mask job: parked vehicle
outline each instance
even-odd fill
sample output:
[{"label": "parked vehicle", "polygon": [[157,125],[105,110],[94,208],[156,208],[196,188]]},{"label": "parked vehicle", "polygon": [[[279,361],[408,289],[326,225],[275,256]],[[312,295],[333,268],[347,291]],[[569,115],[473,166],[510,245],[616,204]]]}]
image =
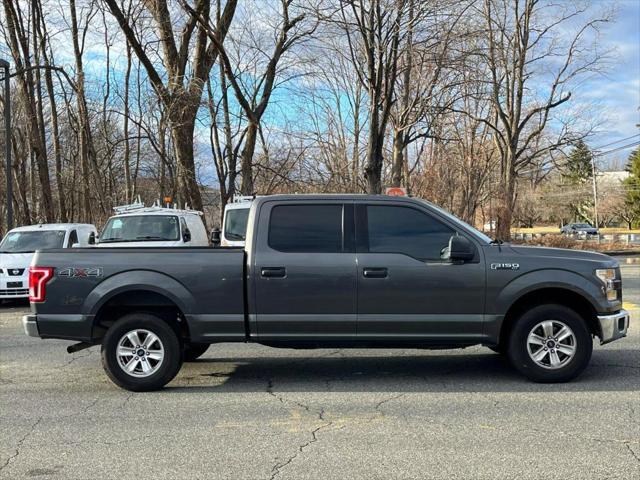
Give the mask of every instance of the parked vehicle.
[{"label": "parked vehicle", "polygon": [[560,232],[566,235],[585,235],[583,236],[592,235],[598,235],[599,232],[597,228],[590,225],[586,223],[571,223],[563,226],[560,230]]},{"label": "parked vehicle", "polygon": [[255,197],[253,196],[234,196],[233,200],[225,206],[225,212],[223,217],[223,221],[221,233],[221,239],[220,246],[225,246],[244,247],[247,228],[247,224],[251,203]]},{"label": "parked vehicle", "polygon": [[27,298],[29,293],[28,288],[28,269],[36,250],[66,248],[87,247],[89,243],[89,237],[96,234],[96,229],[93,225],[85,224],[41,224],[19,227],[8,232],[0,244],[0,299]]},{"label": "parked vehicle", "polygon": [[164,247],[209,246],[209,240],[202,218],[202,212],[188,209],[169,208],[156,205],[146,208],[143,203],[139,201],[135,203],[115,208],[116,215],[108,219],[101,233],[98,244],[99,247]]},{"label": "parked vehicle", "polygon": [[[496,242],[445,211],[425,201],[410,198],[351,195],[282,195],[257,198],[250,204],[246,249],[136,248],[37,252],[31,275],[31,313],[22,318],[27,335],[81,341],[67,349],[71,352],[101,343],[102,363],[110,379],[123,388],[140,392],[162,387],[177,374],[183,361],[197,358],[214,342],[253,342],[276,347],[311,348],[315,347],[458,348],[481,344],[505,354],[517,370],[534,381],[559,382],[571,380],[584,370],[591,357],[593,336],[605,344],[626,335],[630,317],[622,307],[622,284],[618,262],[605,255],[582,251],[519,246]],[[66,301],[72,293],[75,302]]]}]

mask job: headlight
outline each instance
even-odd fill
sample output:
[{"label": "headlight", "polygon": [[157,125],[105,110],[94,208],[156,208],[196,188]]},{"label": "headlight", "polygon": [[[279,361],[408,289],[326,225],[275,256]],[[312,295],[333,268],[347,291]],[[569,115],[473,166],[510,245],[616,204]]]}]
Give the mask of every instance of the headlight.
[{"label": "headlight", "polygon": [[618,293],[616,289],[616,270],[611,268],[606,269],[596,269],[595,274],[603,284],[603,291],[608,301],[615,301],[618,297]]}]

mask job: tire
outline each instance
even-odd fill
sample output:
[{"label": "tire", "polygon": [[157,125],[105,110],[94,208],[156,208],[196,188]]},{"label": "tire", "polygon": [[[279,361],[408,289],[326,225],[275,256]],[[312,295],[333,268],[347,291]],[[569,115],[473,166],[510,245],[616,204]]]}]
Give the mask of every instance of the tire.
[{"label": "tire", "polygon": [[206,352],[210,345],[201,343],[190,343],[185,345],[184,349],[183,356],[185,362],[192,362],[196,360]]},{"label": "tire", "polygon": [[516,320],[509,337],[507,354],[512,365],[522,374],[533,381],[543,383],[556,383],[569,381],[577,377],[587,366],[591,357],[594,342],[584,319],[574,311],[561,305],[550,304],[538,306],[524,313]]},{"label": "tire", "polygon": [[[109,379],[120,387],[131,391],[140,392],[158,390],[168,383],[176,376],[182,365],[183,360],[181,343],[174,329],[160,318],[150,314],[142,313],[132,313],[120,318],[107,332],[103,340],[101,350],[102,365]],[[139,355],[134,355],[135,348],[137,343],[142,349]],[[131,335],[134,331],[137,336]],[[125,369],[133,371],[128,373]]]}]

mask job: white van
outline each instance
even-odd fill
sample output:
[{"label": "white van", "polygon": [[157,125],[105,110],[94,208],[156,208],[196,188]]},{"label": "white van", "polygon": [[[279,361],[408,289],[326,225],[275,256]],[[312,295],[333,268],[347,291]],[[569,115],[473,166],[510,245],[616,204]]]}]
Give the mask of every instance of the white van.
[{"label": "white van", "polygon": [[91,237],[95,238],[97,231],[93,224],[43,224],[19,227],[8,232],[0,244],[0,299],[28,298],[28,270],[35,250],[66,248],[89,247]]},{"label": "white van", "polygon": [[225,210],[220,238],[220,246],[243,247],[245,246],[247,223],[250,209],[252,202],[255,197],[251,196],[234,196],[232,202],[225,205]]},{"label": "white van", "polygon": [[107,221],[97,243],[97,247],[170,247],[193,246],[209,246],[209,241],[202,218],[202,212],[187,209],[167,208],[156,205],[147,208],[140,201],[133,204],[115,208],[116,214]]}]

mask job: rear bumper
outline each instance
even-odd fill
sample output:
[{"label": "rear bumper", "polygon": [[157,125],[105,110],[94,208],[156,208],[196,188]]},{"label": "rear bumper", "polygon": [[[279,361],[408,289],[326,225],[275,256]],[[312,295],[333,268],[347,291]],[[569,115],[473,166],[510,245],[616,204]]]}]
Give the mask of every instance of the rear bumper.
[{"label": "rear bumper", "polygon": [[30,314],[22,316],[22,321],[24,329],[26,335],[33,337],[40,337],[37,324],[36,317],[35,315]]},{"label": "rear bumper", "polygon": [[598,315],[598,320],[601,334],[600,335],[601,344],[609,343],[610,342],[626,336],[629,325],[630,319],[629,313],[623,309],[616,313],[608,315]]},{"label": "rear bumper", "polygon": [[24,329],[26,335],[34,337],[47,338],[53,338],[78,341],[83,342],[91,342],[92,338],[93,322],[94,316],[90,315],[59,315],[35,314],[31,313],[23,316],[22,321]]}]

